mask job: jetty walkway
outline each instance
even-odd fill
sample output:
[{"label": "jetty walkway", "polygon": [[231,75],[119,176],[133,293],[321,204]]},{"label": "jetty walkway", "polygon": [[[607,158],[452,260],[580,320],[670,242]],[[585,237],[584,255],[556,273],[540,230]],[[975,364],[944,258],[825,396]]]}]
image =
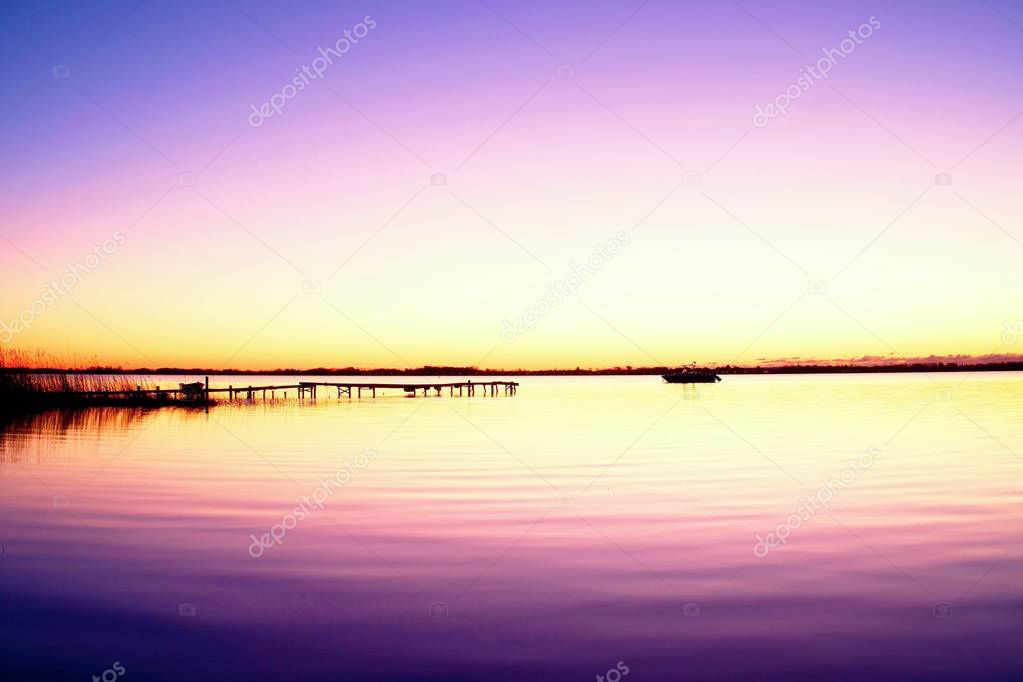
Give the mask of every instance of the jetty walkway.
[{"label": "jetty walkway", "polygon": [[112,396],[165,398],[174,397],[184,400],[209,401],[216,395],[227,394],[228,399],[265,399],[287,398],[290,390],[300,400],[317,398],[322,389],[328,398],[336,391],[336,397],[362,398],[365,390],[372,398],[377,398],[377,390],[398,389],[404,391],[407,397],[428,396],[432,389],[438,397],[446,388],[450,397],[459,396],[495,396],[499,394],[516,395],[519,383],[512,381],[500,381],[414,382],[301,382],[294,384],[280,385],[238,386],[230,385],[225,388],[209,388],[209,376],[204,382],[180,383],[177,388],[146,387],[138,386],[135,390],[80,392],[74,394],[87,398]]}]

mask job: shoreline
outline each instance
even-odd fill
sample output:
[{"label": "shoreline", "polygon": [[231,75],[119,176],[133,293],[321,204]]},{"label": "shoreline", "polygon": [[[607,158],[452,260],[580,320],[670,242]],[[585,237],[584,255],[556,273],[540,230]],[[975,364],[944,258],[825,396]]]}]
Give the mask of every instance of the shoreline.
[{"label": "shoreline", "polygon": [[[188,376],[201,375],[220,376],[430,376],[655,376],[678,371],[678,367],[663,367],[529,370],[523,369],[482,369],[470,367],[426,367],[412,369],[380,368],[369,369],[351,368],[325,368],[297,369],[291,368],[264,370],[192,368],[134,368],[130,369],[102,367],[72,369],[58,368],[0,368],[0,373],[61,375]],[[723,375],[910,373],[933,372],[966,372],[1023,371],[1023,361],[969,364],[953,363],[922,363],[879,365],[801,365],[744,367],[740,366],[706,367],[695,368]]]}]

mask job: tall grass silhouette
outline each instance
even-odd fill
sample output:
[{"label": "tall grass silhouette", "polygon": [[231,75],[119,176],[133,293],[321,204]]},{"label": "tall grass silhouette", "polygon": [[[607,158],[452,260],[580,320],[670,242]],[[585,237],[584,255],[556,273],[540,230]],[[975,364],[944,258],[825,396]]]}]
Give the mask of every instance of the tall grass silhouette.
[{"label": "tall grass silhouette", "polygon": [[26,352],[0,347],[0,410],[8,413],[55,407],[134,406],[151,406],[205,403],[206,401],[187,400],[172,393],[160,391],[148,381],[131,375],[92,373],[84,368],[51,369],[59,366],[58,359],[41,352]]}]

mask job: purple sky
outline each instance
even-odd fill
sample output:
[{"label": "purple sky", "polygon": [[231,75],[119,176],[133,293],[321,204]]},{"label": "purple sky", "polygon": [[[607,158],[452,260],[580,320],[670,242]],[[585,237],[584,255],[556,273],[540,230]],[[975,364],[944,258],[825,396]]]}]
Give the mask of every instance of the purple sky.
[{"label": "purple sky", "polygon": [[[751,361],[758,357],[832,357],[1007,352],[1002,329],[1019,319],[1020,173],[1023,11],[1007,2],[486,2],[279,3],[275,2],[148,2],[6,3],[0,11],[2,180],[0,239],[0,317],[9,328],[45,287],[119,229],[126,243],[74,287],[12,336],[12,346],[83,354],[123,363],[337,364],[468,363],[501,366]],[[631,245],[548,311],[536,309],[550,287],[620,230],[632,236]],[[350,30],[364,35],[298,91],[288,84]],[[856,46],[835,59],[827,79],[807,78],[804,70],[844,43]],[[509,344],[500,332],[529,314],[535,324]],[[276,97],[278,111],[253,128],[250,114]],[[754,114],[781,97],[786,110],[754,125]],[[850,42],[847,33],[872,25],[868,37]]]}]

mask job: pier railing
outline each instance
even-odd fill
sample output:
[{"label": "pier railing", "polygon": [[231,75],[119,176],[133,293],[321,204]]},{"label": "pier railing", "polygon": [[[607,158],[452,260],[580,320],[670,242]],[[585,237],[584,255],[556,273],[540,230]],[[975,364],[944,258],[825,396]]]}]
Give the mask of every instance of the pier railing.
[{"label": "pier railing", "polygon": [[135,390],[99,391],[83,391],[70,394],[87,398],[110,397],[149,397],[158,398],[177,397],[184,400],[209,401],[215,395],[227,394],[228,399],[276,399],[279,391],[285,399],[292,390],[298,399],[316,399],[323,388],[329,394],[336,390],[336,397],[362,398],[365,390],[371,397],[376,398],[378,389],[401,389],[408,397],[417,397],[420,391],[425,398],[431,390],[439,397],[446,388],[450,397],[459,396],[495,396],[499,394],[516,395],[519,384],[513,381],[498,381],[418,382],[299,382],[295,384],[267,385],[229,386],[225,388],[210,388],[208,376],[204,382],[180,383],[177,388],[146,387],[137,386]]}]

